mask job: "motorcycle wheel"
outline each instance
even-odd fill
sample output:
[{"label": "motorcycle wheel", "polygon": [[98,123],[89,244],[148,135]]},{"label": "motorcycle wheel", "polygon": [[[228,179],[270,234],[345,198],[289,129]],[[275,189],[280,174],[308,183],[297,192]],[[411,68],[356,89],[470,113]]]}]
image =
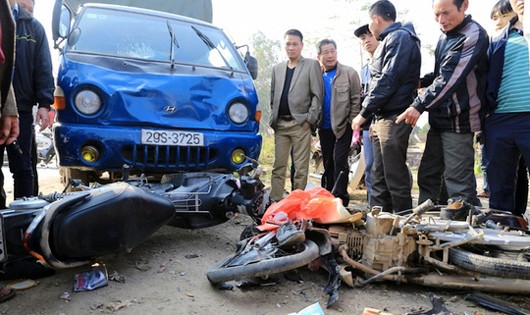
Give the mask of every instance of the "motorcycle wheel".
[{"label": "motorcycle wheel", "polygon": [[530,262],[526,261],[513,260],[493,257],[489,257],[477,254],[458,248],[451,248],[449,254],[449,260],[456,265],[465,269],[497,277],[507,278],[530,279]]},{"label": "motorcycle wheel", "polygon": [[292,270],[308,264],[315,259],[319,257],[319,248],[315,243],[307,239],[302,245],[300,251],[290,255],[268,259],[246,265],[229,267],[223,267],[224,263],[234,256],[227,257],[221,260],[207,272],[207,279],[213,284],[229,281],[266,276]]}]

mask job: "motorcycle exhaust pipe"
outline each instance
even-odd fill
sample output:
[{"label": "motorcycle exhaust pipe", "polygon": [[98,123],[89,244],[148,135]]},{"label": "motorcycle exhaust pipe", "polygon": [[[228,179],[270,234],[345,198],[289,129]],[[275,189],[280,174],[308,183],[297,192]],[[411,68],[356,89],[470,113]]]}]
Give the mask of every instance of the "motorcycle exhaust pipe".
[{"label": "motorcycle exhaust pipe", "polygon": [[476,289],[482,291],[486,291],[499,293],[518,294],[530,295],[530,280],[526,280],[509,278],[487,277],[482,277],[479,279],[463,276],[445,275],[430,274],[428,275],[407,277],[406,282],[427,286],[438,288],[463,289]]}]

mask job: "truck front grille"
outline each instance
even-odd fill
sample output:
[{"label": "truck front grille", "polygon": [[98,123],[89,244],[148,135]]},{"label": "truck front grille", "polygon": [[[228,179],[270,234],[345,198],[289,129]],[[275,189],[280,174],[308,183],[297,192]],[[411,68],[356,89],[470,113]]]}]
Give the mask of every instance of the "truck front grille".
[{"label": "truck front grille", "polygon": [[125,160],[129,161],[133,168],[143,168],[160,169],[169,168],[177,170],[199,170],[207,168],[211,160],[215,158],[214,151],[207,147],[164,146],[150,145],[135,145],[122,148],[122,154]]}]

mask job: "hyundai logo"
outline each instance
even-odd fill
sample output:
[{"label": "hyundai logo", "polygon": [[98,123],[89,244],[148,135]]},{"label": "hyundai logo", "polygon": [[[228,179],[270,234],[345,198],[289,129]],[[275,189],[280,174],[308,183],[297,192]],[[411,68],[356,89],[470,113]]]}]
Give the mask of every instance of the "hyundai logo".
[{"label": "hyundai logo", "polygon": [[176,111],[176,106],[165,106],[164,109],[165,112],[168,113],[175,113]]}]

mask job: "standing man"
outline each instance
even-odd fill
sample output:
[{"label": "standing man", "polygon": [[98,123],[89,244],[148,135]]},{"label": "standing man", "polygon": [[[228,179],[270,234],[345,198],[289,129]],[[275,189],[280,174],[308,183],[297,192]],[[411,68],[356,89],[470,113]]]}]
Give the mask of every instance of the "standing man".
[{"label": "standing man", "polygon": [[523,26],[524,22],[524,0],[510,0],[511,7],[517,15],[497,38],[493,40],[489,47],[488,53],[490,65],[486,95],[488,104],[488,115],[485,120],[484,128],[486,157],[488,161],[487,174],[490,191],[490,197],[489,204],[490,208],[509,211],[516,215],[524,215],[526,208],[516,205],[515,198],[515,189],[520,156],[526,161],[526,166],[530,168],[530,91],[529,58],[528,43],[525,39]]},{"label": "standing man", "polygon": [[476,205],[480,205],[476,192],[476,182],[474,174],[474,132],[481,130],[481,121],[479,113],[483,104],[487,69],[487,58],[488,36],[486,31],[468,15],[464,14],[468,7],[468,0],[433,0],[433,12],[442,32],[435,53],[435,72],[424,77],[421,82],[421,87],[427,87],[424,93],[416,98],[410,107],[399,116],[397,123],[404,121],[414,127],[420,115],[424,111],[429,111],[429,123],[431,128],[428,133],[426,144],[418,172],[419,204],[427,199],[435,200],[440,192],[443,178],[449,198],[454,201],[460,199]]},{"label": "standing man", "polygon": [[[321,186],[330,191],[334,191],[334,195],[342,200],[345,207],[349,205],[349,195],[347,190],[349,170],[348,157],[353,135],[350,123],[360,110],[360,98],[361,88],[358,73],[351,67],[340,64],[337,59],[337,50],[336,41],[329,39],[324,39],[317,44],[318,58],[322,66],[322,76],[324,87],[324,100],[322,108],[322,120],[318,131],[321,147],[324,170],[322,177]],[[341,171],[344,175],[339,177]]]},{"label": "standing man", "polygon": [[40,124],[42,130],[50,125],[48,113],[54,100],[54,82],[51,57],[44,27],[14,0],[10,0],[16,24],[16,48],[15,71],[13,82],[16,97],[20,123],[20,133],[17,141],[21,150],[16,150],[11,147],[7,147],[10,169],[13,174],[14,184],[14,198],[33,196],[36,194],[34,183],[35,176],[32,162],[34,134],[34,126],[33,107],[38,106],[36,122]]},{"label": "standing man", "polygon": [[323,93],[322,76],[318,60],[305,59],[301,54],[303,47],[303,35],[299,30],[291,29],[284,34],[284,44],[288,59],[273,67],[271,81],[271,116],[270,125],[275,133],[275,159],[273,167],[271,182],[271,198],[276,201],[283,199],[287,166],[290,153],[292,148],[295,171],[293,189],[305,189],[307,182],[309,165],[312,130],[316,130],[321,112]]},{"label": "standing man", "polygon": [[396,11],[394,6],[390,1],[381,0],[374,3],[369,10],[370,20],[369,29],[374,36],[381,41],[380,46],[375,52],[372,64],[371,72],[372,78],[369,92],[363,103],[363,108],[352,124],[354,130],[360,130],[368,117],[374,115],[373,134],[372,138],[374,158],[374,163],[371,174],[372,186],[372,194],[370,206],[382,206],[385,212],[399,211],[412,208],[411,181],[406,163],[406,158],[409,136],[412,129],[409,125],[395,123],[397,116],[413,101],[418,83],[421,63],[420,40],[416,35],[413,26],[409,24],[403,25],[396,21]]},{"label": "standing man", "polygon": [[[368,24],[367,24],[360,27],[354,31],[354,34],[359,40],[363,50],[368,53],[369,58],[366,64],[361,68],[361,85],[362,89],[361,96],[361,102],[363,101],[368,93],[371,78],[370,69],[370,65],[373,59],[375,51],[379,45],[379,41],[373,36],[369,29]],[[371,196],[372,190],[371,175],[373,163],[373,147],[370,132],[370,127],[372,123],[372,117],[368,117],[362,127],[363,147],[363,152],[365,160],[365,182],[367,193],[367,201],[369,205],[371,202]]]}]

